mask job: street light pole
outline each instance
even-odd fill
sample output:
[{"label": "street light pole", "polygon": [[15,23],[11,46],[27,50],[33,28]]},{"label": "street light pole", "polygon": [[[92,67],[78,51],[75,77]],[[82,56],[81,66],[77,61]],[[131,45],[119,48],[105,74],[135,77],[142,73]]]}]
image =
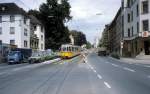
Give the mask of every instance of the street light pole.
[{"label": "street light pole", "polygon": [[96,15],[104,15],[101,13],[96,13]]}]

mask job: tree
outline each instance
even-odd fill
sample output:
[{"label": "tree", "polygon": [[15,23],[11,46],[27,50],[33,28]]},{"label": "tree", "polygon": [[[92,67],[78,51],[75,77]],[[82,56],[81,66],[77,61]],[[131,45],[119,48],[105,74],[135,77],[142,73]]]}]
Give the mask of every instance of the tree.
[{"label": "tree", "polygon": [[92,44],[88,41],[86,44],[86,48],[88,49],[92,48]]},{"label": "tree", "polygon": [[71,34],[74,38],[75,45],[82,46],[82,45],[87,43],[86,37],[87,36],[80,31],[74,30],[73,30],[70,32]]},{"label": "tree", "polygon": [[37,10],[29,10],[28,13],[28,15],[32,15],[39,19],[40,19],[40,12]]},{"label": "tree", "polygon": [[39,11],[33,10],[29,11],[30,14],[35,14],[33,15],[37,17],[37,18],[41,20],[45,27],[45,38],[46,42],[44,43],[47,45],[45,45],[47,49],[49,48],[55,50],[59,49],[59,48],[61,45],[62,44],[70,43],[69,34],[70,36],[69,32],[68,27],[65,26],[65,23],[69,21],[72,17],[70,15],[70,9],[71,7],[68,1],[69,0],[61,0],[61,3],[58,3],[58,0],[47,0],[47,2],[42,4],[39,9]]}]

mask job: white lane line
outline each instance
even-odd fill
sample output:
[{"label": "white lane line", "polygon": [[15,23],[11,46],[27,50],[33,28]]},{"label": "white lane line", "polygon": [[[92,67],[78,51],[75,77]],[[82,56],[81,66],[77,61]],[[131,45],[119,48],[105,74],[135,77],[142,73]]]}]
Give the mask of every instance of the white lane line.
[{"label": "white lane line", "polygon": [[95,70],[93,69],[95,68],[91,67],[92,70]]},{"label": "white lane line", "polygon": [[98,72],[96,70],[92,70],[96,73]]},{"label": "white lane line", "polygon": [[150,80],[150,75],[148,76],[147,76]]},{"label": "white lane line", "polygon": [[135,70],[125,67],[123,69],[131,72],[135,72]]},{"label": "white lane line", "polygon": [[144,67],[150,68],[150,66],[146,66]]},{"label": "white lane line", "polygon": [[106,62],[104,63],[110,64],[110,62]]},{"label": "white lane line", "polygon": [[111,86],[106,82],[103,83],[108,87],[106,88],[109,88],[110,90]]},{"label": "white lane line", "polygon": [[97,77],[100,79],[102,79],[102,76],[98,74]]},{"label": "white lane line", "polygon": [[6,72],[1,72],[0,75],[6,74]]},{"label": "white lane line", "polygon": [[115,67],[119,67],[119,65],[113,64],[111,64]]},{"label": "white lane line", "polygon": [[88,65],[89,67],[93,67],[89,64]]}]

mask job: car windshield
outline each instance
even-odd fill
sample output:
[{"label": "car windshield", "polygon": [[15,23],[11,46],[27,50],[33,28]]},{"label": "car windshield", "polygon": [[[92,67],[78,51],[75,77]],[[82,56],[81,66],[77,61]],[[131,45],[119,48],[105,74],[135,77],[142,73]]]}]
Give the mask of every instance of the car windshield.
[{"label": "car windshield", "polygon": [[7,55],[12,56],[17,55],[19,53],[17,52],[11,52]]}]

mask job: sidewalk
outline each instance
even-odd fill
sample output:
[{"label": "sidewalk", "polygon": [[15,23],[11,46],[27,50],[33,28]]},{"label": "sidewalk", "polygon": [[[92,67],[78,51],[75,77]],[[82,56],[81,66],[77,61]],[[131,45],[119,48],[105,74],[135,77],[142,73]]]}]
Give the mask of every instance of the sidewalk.
[{"label": "sidewalk", "polygon": [[108,57],[111,59],[121,62],[133,64],[150,64],[150,60],[141,60],[134,58],[125,58],[121,57],[119,61],[119,59],[114,59],[116,58]]}]

